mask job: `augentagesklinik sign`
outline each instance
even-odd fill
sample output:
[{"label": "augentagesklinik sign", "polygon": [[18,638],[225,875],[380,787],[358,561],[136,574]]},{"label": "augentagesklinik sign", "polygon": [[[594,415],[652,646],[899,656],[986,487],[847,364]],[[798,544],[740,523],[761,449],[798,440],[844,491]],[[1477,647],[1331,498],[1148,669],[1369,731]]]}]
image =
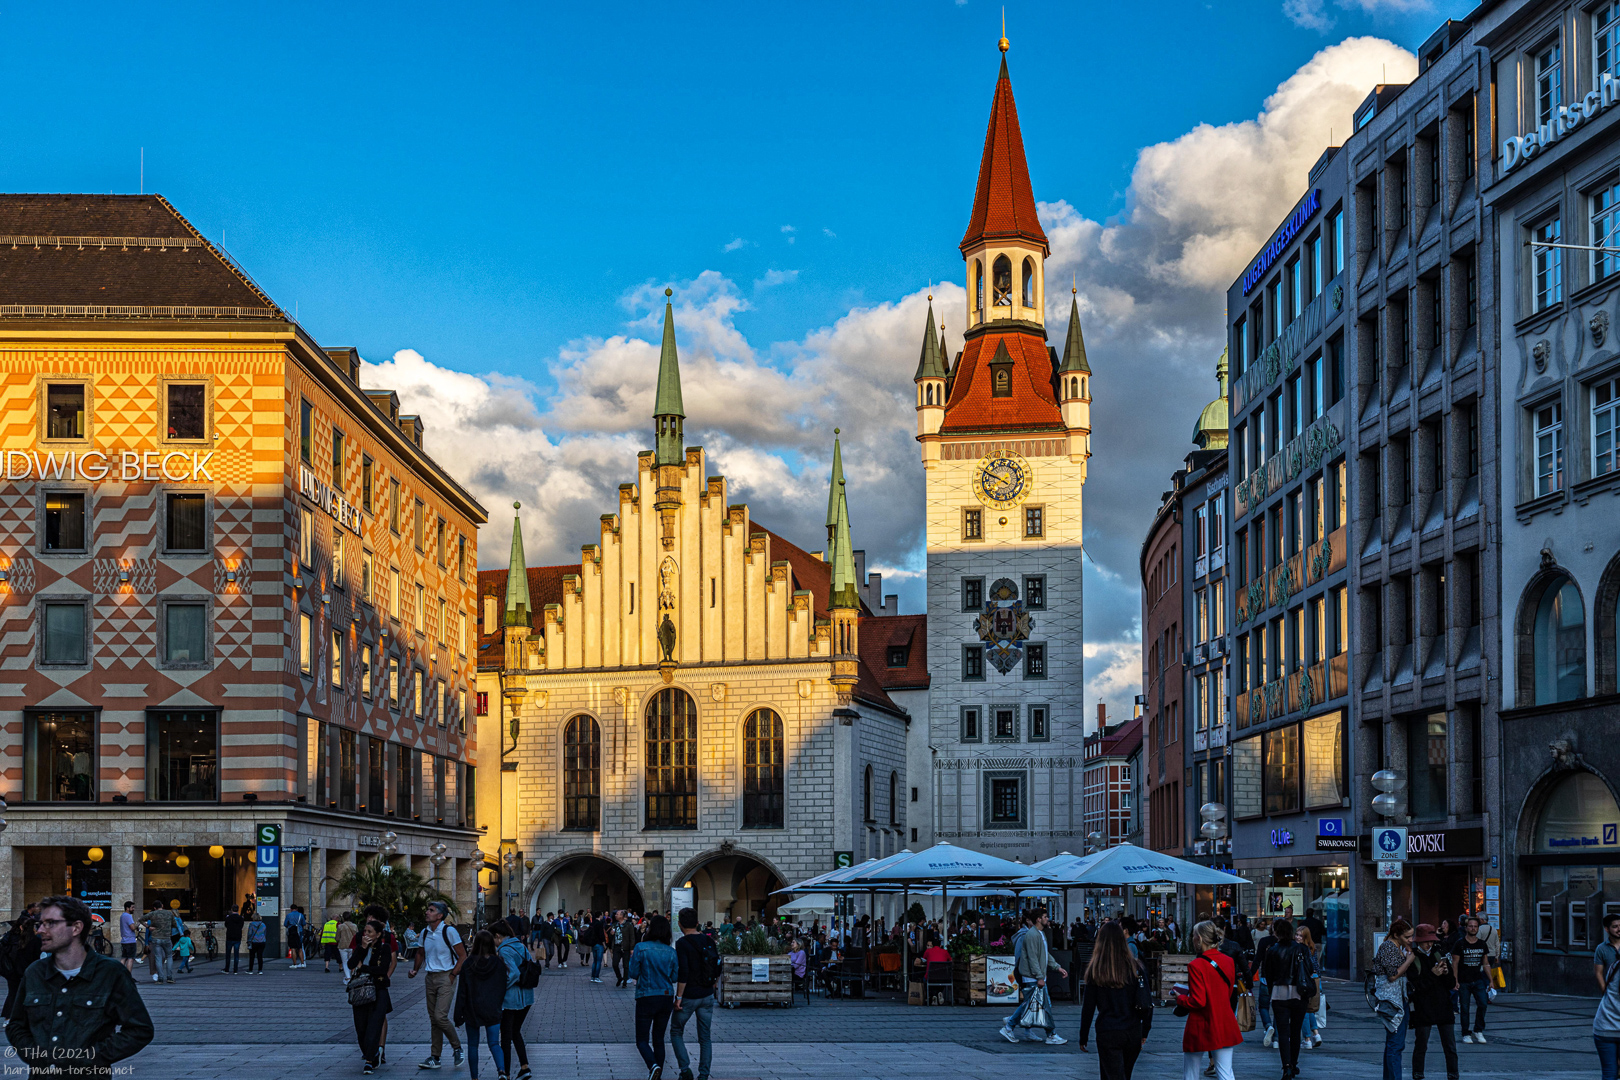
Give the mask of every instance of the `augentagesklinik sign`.
[{"label": "augentagesklinik sign", "polygon": [[1320,208],[1320,189],[1313,189],[1298,208],[1280,228],[1274,236],[1261,250],[1254,262],[1245,273],[1242,280],[1242,292],[1245,297],[1251,293],[1288,245]]},{"label": "augentagesklinik sign", "polygon": [[1620,101],[1620,80],[1605,72],[1601,77],[1598,88],[1585,94],[1581,100],[1566,106],[1559,106],[1548,122],[1539,124],[1535,130],[1520,136],[1511,136],[1503,140],[1501,168],[1503,175],[1532,158],[1543,149],[1576,130],[1585,122],[1594,118]]},{"label": "augentagesklinik sign", "polygon": [[110,479],[128,482],[190,482],[212,479],[210,473],[213,451],[173,451],[99,450],[54,452],[7,450],[4,454],[4,479],[10,481],[47,480],[75,480],[98,481]]}]

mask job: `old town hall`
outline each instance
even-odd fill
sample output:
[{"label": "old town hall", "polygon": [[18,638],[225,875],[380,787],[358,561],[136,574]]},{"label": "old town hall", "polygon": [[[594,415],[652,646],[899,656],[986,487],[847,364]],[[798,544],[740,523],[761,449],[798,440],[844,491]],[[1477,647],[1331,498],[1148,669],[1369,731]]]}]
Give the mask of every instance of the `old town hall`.
[{"label": "old town hall", "polygon": [[518,509],[507,569],[479,573],[479,746],[499,746],[499,769],[485,767],[480,805],[500,808],[501,904],[527,911],[671,907],[673,890],[689,889],[701,920],[760,915],[778,905],[772,891],[840,865],[944,840],[1029,861],[1078,846],[1082,740],[1081,494],[1090,447],[1090,373],[1073,300],[1063,357],[1046,343],[1045,236],[1037,214],[1004,56],[1001,62],[968,231],[959,245],[968,270],[967,332],[953,363],[930,305],[915,376],[917,428],[927,488],[927,615],[898,615],[879,599],[854,548],[840,452],[835,438],[824,551],[807,551],[728,501],[726,479],[709,474],[703,448],[686,445],[674,311],[666,302],[651,450],[643,451],[577,564],[527,567]]}]

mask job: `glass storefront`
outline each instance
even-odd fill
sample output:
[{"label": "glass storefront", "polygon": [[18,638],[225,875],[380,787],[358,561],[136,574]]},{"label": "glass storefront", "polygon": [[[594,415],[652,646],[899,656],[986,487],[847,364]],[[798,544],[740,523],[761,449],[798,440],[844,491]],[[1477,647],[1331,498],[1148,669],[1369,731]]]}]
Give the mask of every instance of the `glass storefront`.
[{"label": "glass storefront", "polygon": [[1602,941],[1601,920],[1606,913],[1620,911],[1620,866],[1604,865],[1620,853],[1620,810],[1607,784],[1600,777],[1582,770],[1560,780],[1549,795],[1537,823],[1534,836],[1534,858],[1541,864],[1527,869],[1532,891],[1535,948],[1538,953],[1587,954]]},{"label": "glass storefront", "polygon": [[1344,865],[1300,866],[1244,869],[1240,872],[1253,885],[1242,888],[1243,908],[1252,923],[1257,918],[1287,918],[1298,924],[1307,917],[1321,921],[1324,932],[1318,944],[1322,947],[1322,966],[1331,977],[1348,977],[1350,970],[1350,918],[1349,867]]},{"label": "glass storefront", "polygon": [[254,889],[256,870],[254,861],[255,849],[250,847],[181,846],[170,848],[148,848],[143,851],[141,872],[144,905],[148,910],[155,901],[178,912],[188,920],[216,921],[222,919],[228,910],[237,907]]}]

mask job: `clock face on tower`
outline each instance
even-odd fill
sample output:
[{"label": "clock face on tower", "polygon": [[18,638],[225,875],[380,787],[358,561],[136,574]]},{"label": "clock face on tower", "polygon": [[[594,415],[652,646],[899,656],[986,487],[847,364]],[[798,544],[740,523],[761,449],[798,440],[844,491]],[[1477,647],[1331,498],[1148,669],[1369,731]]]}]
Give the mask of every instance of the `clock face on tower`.
[{"label": "clock face on tower", "polygon": [[973,480],[974,493],[985,506],[1000,509],[1015,507],[1029,496],[1032,484],[1032,471],[1028,462],[1018,454],[1009,451],[995,450],[976,465]]}]

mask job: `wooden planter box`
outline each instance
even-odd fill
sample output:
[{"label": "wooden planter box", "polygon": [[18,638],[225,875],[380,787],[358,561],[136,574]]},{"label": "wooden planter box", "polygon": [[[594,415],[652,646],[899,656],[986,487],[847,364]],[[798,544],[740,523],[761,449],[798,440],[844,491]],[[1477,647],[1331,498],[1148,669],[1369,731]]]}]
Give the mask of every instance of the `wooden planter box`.
[{"label": "wooden planter box", "polygon": [[1195,957],[1189,954],[1160,953],[1159,957],[1158,974],[1158,984],[1155,989],[1156,995],[1161,1001],[1168,1001],[1173,995],[1172,987],[1176,984],[1187,984],[1189,964]]},{"label": "wooden planter box", "polygon": [[[721,957],[720,1001],[726,1007],[731,1008],[741,1004],[773,1004],[792,1006],[792,968],[786,956],[757,957],[744,955],[727,955]],[[754,982],[753,977],[753,963],[756,959],[769,961],[769,979],[765,982]]]},{"label": "wooden planter box", "polygon": [[954,997],[956,1004],[983,1005],[986,1001],[986,957],[982,954],[966,960],[953,960]]}]

